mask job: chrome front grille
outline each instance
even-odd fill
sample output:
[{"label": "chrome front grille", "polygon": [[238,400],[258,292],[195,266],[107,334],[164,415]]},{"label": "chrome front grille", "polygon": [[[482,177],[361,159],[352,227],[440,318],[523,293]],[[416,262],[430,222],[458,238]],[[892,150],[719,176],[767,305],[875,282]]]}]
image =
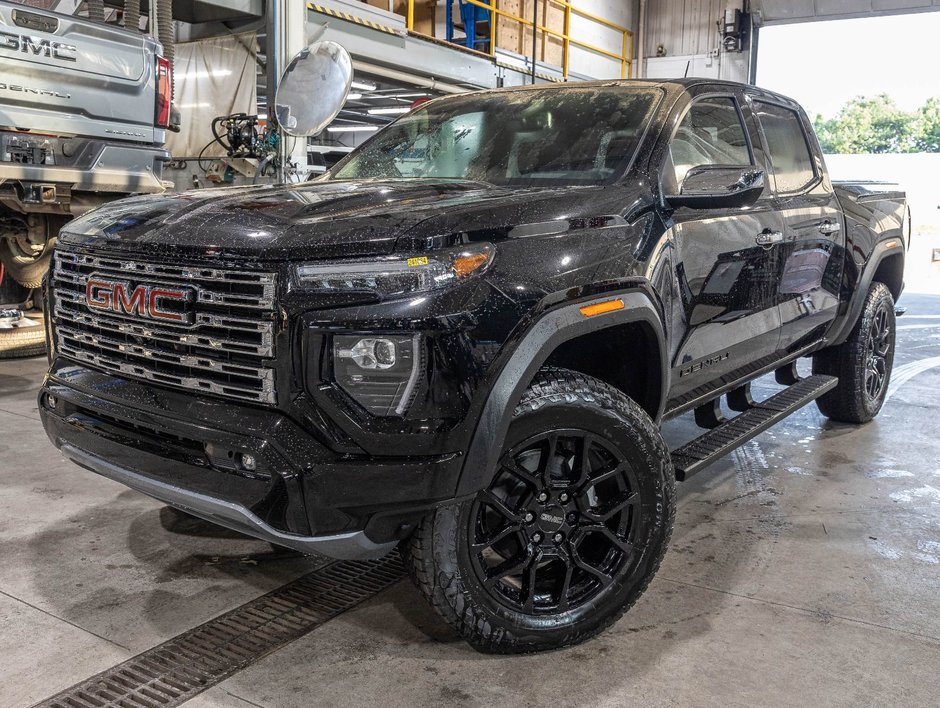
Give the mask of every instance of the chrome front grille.
[{"label": "chrome front grille", "polygon": [[[74,252],[56,251],[54,269],[54,318],[58,351],[64,356],[129,378],[142,379],[168,386],[266,404],[275,404],[274,357],[276,275],[271,273],[132,261]],[[139,285],[184,289],[192,298],[185,306],[192,324],[140,318],[110,309],[91,308],[86,301],[86,289],[89,279],[127,283],[129,288]]]}]

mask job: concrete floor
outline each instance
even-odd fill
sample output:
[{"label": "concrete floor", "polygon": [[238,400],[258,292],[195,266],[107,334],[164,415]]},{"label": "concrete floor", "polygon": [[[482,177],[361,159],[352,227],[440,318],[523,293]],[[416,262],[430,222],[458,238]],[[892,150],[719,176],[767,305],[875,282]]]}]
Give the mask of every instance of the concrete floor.
[{"label": "concrete floor", "polygon": [[[516,706],[724,704],[938,705],[940,695],[940,297],[905,296],[908,314],[899,321],[899,352],[889,401],[879,419],[862,429],[830,423],[811,405],[681,487],[677,525],[663,568],[637,606],[609,632],[578,648],[536,656],[492,657],[476,653],[454,637],[404,581],[191,700],[191,706],[499,705]],[[0,681],[0,706],[26,706],[316,568],[318,560],[271,552],[269,546],[199,523],[186,522],[158,503],[67,463],[48,443],[38,421],[34,395],[44,369],[42,359],[0,363]],[[688,419],[667,425],[667,437],[674,439],[693,432]]]}]

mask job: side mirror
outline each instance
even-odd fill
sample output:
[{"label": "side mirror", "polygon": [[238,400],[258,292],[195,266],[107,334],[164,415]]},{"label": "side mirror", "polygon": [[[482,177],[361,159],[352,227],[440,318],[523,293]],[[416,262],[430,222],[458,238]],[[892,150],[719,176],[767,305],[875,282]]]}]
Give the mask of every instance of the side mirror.
[{"label": "side mirror", "polygon": [[274,114],[281,129],[289,135],[300,137],[316,135],[328,126],[342,109],[350,89],[353,75],[352,61],[347,51],[339,44],[329,41],[321,41],[310,45],[293,58],[284,73],[277,88],[274,104]]},{"label": "side mirror", "polygon": [[688,172],[683,182],[678,195],[666,195],[665,200],[674,208],[685,207],[696,209],[708,209],[739,208],[751,205],[759,199],[764,189],[764,171],[752,166],[734,166],[708,165],[693,168]]}]

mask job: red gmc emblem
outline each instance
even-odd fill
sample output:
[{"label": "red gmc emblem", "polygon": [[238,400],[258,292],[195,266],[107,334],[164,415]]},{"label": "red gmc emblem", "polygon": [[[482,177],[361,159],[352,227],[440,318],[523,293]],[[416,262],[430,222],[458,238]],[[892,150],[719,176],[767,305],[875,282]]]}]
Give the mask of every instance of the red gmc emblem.
[{"label": "red gmc emblem", "polygon": [[92,309],[109,311],[119,315],[190,325],[193,321],[193,313],[184,311],[182,307],[173,308],[167,307],[171,302],[181,305],[192,300],[192,290],[158,285],[139,285],[132,287],[130,283],[110,280],[93,276],[87,280],[85,296],[87,306]]}]

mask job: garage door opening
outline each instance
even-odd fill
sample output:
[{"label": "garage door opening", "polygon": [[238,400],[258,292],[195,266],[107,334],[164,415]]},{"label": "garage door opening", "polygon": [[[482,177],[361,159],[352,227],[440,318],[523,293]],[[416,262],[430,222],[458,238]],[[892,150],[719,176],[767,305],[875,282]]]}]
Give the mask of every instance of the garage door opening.
[{"label": "garage door opening", "polygon": [[913,235],[906,276],[908,292],[940,293],[940,264],[932,260],[934,249],[940,248],[940,202],[935,189],[935,176],[940,170],[940,87],[934,73],[940,62],[940,45],[935,41],[940,31],[940,13],[921,13],[898,16],[773,25],[760,29],[756,70],[756,84],[799,100],[813,120],[833,179],[867,179],[899,183],[907,192],[912,215]]}]

